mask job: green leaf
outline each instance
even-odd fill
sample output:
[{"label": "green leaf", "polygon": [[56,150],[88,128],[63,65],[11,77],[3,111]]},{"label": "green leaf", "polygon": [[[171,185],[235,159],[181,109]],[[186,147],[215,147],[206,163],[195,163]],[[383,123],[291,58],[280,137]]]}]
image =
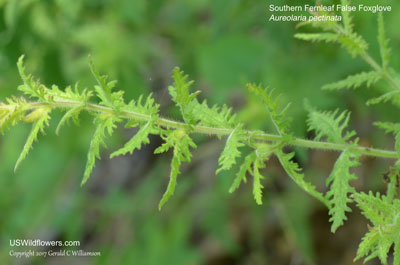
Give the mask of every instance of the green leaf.
[{"label": "green leaf", "polygon": [[400,181],[399,177],[400,175],[400,164],[398,160],[397,163],[392,167],[390,167],[389,171],[384,175],[384,179],[387,183],[387,189],[386,196],[388,201],[391,203],[398,193],[398,186],[400,185],[399,181]]},{"label": "green leaf", "polygon": [[90,98],[93,94],[92,95],[92,91],[85,89],[81,92],[80,92],[78,87],[78,83],[76,83],[73,90],[71,86],[65,87],[65,91],[61,91],[56,85],[53,85],[51,89],[47,91],[47,97],[50,101],[59,100],[73,100],[78,101],[83,103],[88,102]]},{"label": "green leaf", "polygon": [[399,259],[398,247],[400,235],[400,215],[399,211],[400,205],[400,200],[396,199],[394,200],[390,200],[385,196],[381,196],[379,193],[375,196],[371,191],[369,194],[359,193],[354,194],[354,199],[365,217],[370,220],[373,225],[374,226],[369,228],[369,232],[364,236],[358,250],[356,260],[366,256],[365,261],[378,257],[382,264],[387,264],[387,257],[391,247],[394,243],[394,260],[393,264],[399,264],[400,260]]},{"label": "green leaf", "polygon": [[338,35],[333,33],[297,33],[299,34],[295,34],[294,37],[301,40],[315,42],[320,42],[333,43],[338,41]]},{"label": "green leaf", "polygon": [[101,145],[105,146],[106,131],[110,137],[116,127],[116,123],[122,121],[115,116],[104,114],[104,115],[96,117],[95,121],[94,121],[96,125],[96,129],[91,141],[89,149],[87,162],[85,170],[83,179],[81,183],[81,186],[85,184],[89,178],[94,167],[96,159],[100,159],[100,147]]},{"label": "green leaf", "polygon": [[372,72],[363,72],[355,75],[349,76],[345,79],[340,81],[329,84],[323,86],[322,89],[327,90],[337,90],[347,88],[357,88],[366,83],[366,86],[369,87],[379,81],[381,77],[381,74],[375,71],[370,71]]},{"label": "green leaf", "polygon": [[[24,98],[7,98],[7,106],[10,108],[0,109],[0,132],[2,133],[7,129],[11,127],[16,125],[21,120],[25,119],[25,115],[28,107],[26,102]],[[0,107],[6,104],[0,103]]]},{"label": "green leaf", "polygon": [[164,135],[160,136],[165,140],[165,144],[157,148],[154,153],[158,154],[164,152],[168,151],[168,149],[172,147],[174,148],[172,161],[171,162],[171,169],[169,181],[167,188],[159,204],[159,210],[161,210],[163,206],[174,193],[177,181],[177,177],[180,173],[180,166],[182,162],[191,162],[191,157],[190,148],[196,148],[196,145],[187,133],[183,130],[174,130],[173,132],[169,131]]},{"label": "green leaf", "polygon": [[251,84],[247,84],[247,88],[262,99],[267,108],[268,113],[275,128],[279,134],[286,134],[289,128],[291,120],[288,117],[286,112],[291,104],[286,105],[286,107],[279,111],[279,95],[277,98],[273,98],[272,93],[273,95],[273,89],[268,93],[267,89],[263,89],[261,85]]},{"label": "green leaf", "polygon": [[138,149],[139,151],[141,148],[142,144],[149,144],[150,142],[148,136],[155,131],[154,122],[154,120],[151,120],[141,127],[137,133],[121,148],[110,155],[110,159],[116,156],[123,155],[128,153],[132,154],[134,150]]},{"label": "green leaf", "polygon": [[400,265],[400,236],[399,234],[395,240],[394,247],[394,258],[393,265]]},{"label": "green leaf", "polygon": [[67,123],[70,119],[73,119],[75,123],[78,123],[78,119],[80,112],[84,109],[84,105],[81,105],[74,107],[67,111],[61,119],[56,129],[56,134],[58,135],[60,130],[63,125]]},{"label": "green leaf", "polygon": [[350,170],[352,168],[360,165],[358,161],[361,155],[358,153],[350,149],[346,149],[339,157],[335,164],[333,169],[331,173],[326,182],[326,185],[331,189],[327,192],[326,196],[329,200],[331,207],[329,213],[331,216],[330,220],[332,223],[331,231],[334,233],[344,222],[347,218],[345,214],[352,211],[347,204],[351,202],[351,200],[347,194],[354,194],[355,188],[351,187],[349,182],[357,179],[356,175],[351,173]]},{"label": "green leaf", "polygon": [[395,148],[398,154],[398,155],[400,159],[400,123],[382,122],[375,122],[374,125],[384,130],[385,130],[386,133],[392,133],[395,137]]},{"label": "green leaf", "polygon": [[100,100],[100,104],[109,107],[119,109],[125,106],[123,97],[124,91],[111,92],[115,87],[117,82],[116,80],[108,81],[108,76],[104,75],[101,75],[95,66],[91,56],[89,56],[89,65],[92,73],[96,80],[98,84],[95,88],[96,93]]},{"label": "green leaf", "polygon": [[40,84],[39,80],[35,80],[32,75],[28,74],[27,75],[25,71],[24,60],[24,55],[21,55],[17,63],[17,67],[19,72],[19,74],[24,83],[25,84],[20,86],[19,85],[18,90],[22,91],[22,92],[32,98],[37,98],[41,100],[46,100],[46,96],[47,88],[41,84]]},{"label": "green leaf", "polygon": [[216,172],[217,174],[222,171],[225,170],[229,170],[235,163],[236,165],[236,159],[240,157],[241,155],[239,148],[244,146],[244,142],[246,141],[246,138],[242,129],[243,126],[240,123],[232,132],[229,136],[226,142],[225,147],[218,161],[219,167]]},{"label": "green leaf", "polygon": [[41,111],[34,114],[40,114],[40,115],[36,120],[32,126],[31,132],[30,133],[25,144],[21,153],[17,161],[15,166],[14,171],[16,171],[21,162],[24,160],[32,146],[33,142],[37,139],[37,136],[40,131],[44,134],[44,128],[49,125],[49,122],[50,118],[49,113],[51,112],[51,108],[44,107],[37,110],[35,111]]},{"label": "green leaf", "polygon": [[240,168],[238,173],[229,191],[231,193],[235,191],[239,187],[241,182],[246,182],[246,173],[249,172],[253,177],[253,195],[255,200],[257,204],[262,205],[262,192],[263,186],[260,181],[265,178],[260,174],[259,170],[265,167],[265,163],[269,158],[270,154],[273,152],[273,148],[269,145],[265,144],[260,144],[253,152],[246,156],[246,157]]},{"label": "green leaf", "polygon": [[386,70],[389,64],[390,59],[391,51],[389,47],[389,42],[386,38],[386,37],[383,14],[381,11],[378,16],[378,41],[380,48],[380,52],[382,63],[382,67],[385,71]]},{"label": "green leaf", "polygon": [[320,140],[325,137],[332,142],[344,144],[351,138],[355,135],[355,131],[349,131],[344,134],[344,130],[347,126],[350,118],[350,113],[346,111],[339,113],[339,109],[332,112],[327,111],[323,112],[318,111],[310,106],[306,102],[306,107],[309,112],[307,123],[309,132],[310,131],[314,130],[316,135],[315,140]]},{"label": "green leaf", "polygon": [[262,205],[262,193],[263,185],[261,184],[261,180],[265,178],[260,174],[259,169],[265,168],[264,159],[260,161],[260,159],[256,159],[254,163],[253,164],[253,193],[255,200],[258,205]]},{"label": "green leaf", "polygon": [[379,237],[379,233],[376,229],[372,229],[372,230],[366,233],[361,242],[358,248],[356,257],[354,261],[358,260],[363,257],[367,256],[364,261],[365,262],[374,258],[378,255],[377,251],[375,251],[375,247],[378,243]]},{"label": "green leaf", "polygon": [[204,101],[200,104],[196,99],[193,99],[188,106],[189,112],[193,114],[194,121],[198,121],[198,125],[214,127],[231,128],[236,125],[235,119],[236,121],[236,116],[231,113],[232,109],[224,105],[220,107],[216,105],[212,106],[211,108],[208,106],[206,101]]},{"label": "green leaf", "polygon": [[339,43],[341,43],[341,46],[347,50],[353,57],[355,57],[360,54],[362,54],[366,52],[368,48],[368,44],[362,37],[355,33],[350,33],[352,34],[345,34],[339,35]]},{"label": "green leaf", "polygon": [[372,105],[381,103],[385,103],[390,101],[394,103],[395,104],[399,104],[400,102],[400,91],[396,90],[392,91],[390,91],[378,97],[368,100],[366,104],[368,105]]},{"label": "green leaf", "polygon": [[[350,11],[344,10],[342,12],[343,23],[345,32],[349,34],[351,34],[353,31],[352,16],[351,18]],[[343,6],[349,6],[349,1],[347,0],[341,0],[342,7]]]},{"label": "green leaf", "polygon": [[153,118],[157,117],[158,116],[159,108],[159,104],[156,104],[152,94],[150,94],[146,99],[144,103],[142,102],[143,100],[143,96],[141,95],[138,99],[137,101],[132,100],[121,109],[125,111],[139,113],[145,115],[142,120],[148,120],[144,118],[149,115]]},{"label": "green leaf", "polygon": [[26,74],[23,60],[24,56],[22,55],[19,59],[17,64],[19,72],[24,84],[18,87],[20,91],[32,98],[36,98],[42,101],[49,102],[54,102],[54,100],[69,100],[82,102],[82,104],[89,101],[89,99],[92,95],[92,91],[84,89],[81,93],[78,88],[78,83],[75,83],[74,90],[69,86],[65,88],[65,91],[60,90],[57,85],[52,85],[51,89],[48,88],[42,84],[41,84],[39,80],[35,80],[31,74]]},{"label": "green leaf", "polygon": [[251,174],[253,174],[251,167],[256,158],[256,156],[255,152],[253,152],[251,153],[245,157],[244,161],[240,167],[240,168],[234,180],[234,181],[229,190],[230,193],[232,193],[239,188],[240,185],[242,181],[245,183],[247,182],[246,173],[248,172]]},{"label": "green leaf", "polygon": [[195,115],[193,112],[193,107],[190,106],[191,101],[195,99],[197,95],[201,92],[199,91],[192,93],[189,92],[190,87],[195,81],[188,81],[188,75],[184,75],[184,72],[177,67],[173,71],[173,77],[174,82],[173,86],[169,86],[169,92],[173,100],[180,109],[182,116],[184,120],[189,126],[193,126],[196,122]]},{"label": "green leaf", "polygon": [[301,171],[302,171],[298,164],[292,160],[295,154],[294,152],[285,154],[281,149],[276,152],[276,154],[282,166],[291,179],[302,189],[312,196],[320,201],[324,204],[330,209],[330,204],[323,194],[317,191],[314,185],[309,182],[305,182],[304,175]]},{"label": "green leaf", "polygon": [[393,133],[395,135],[400,132],[400,123],[384,122],[374,122],[374,126],[376,126],[381,129],[382,129],[387,133]]}]

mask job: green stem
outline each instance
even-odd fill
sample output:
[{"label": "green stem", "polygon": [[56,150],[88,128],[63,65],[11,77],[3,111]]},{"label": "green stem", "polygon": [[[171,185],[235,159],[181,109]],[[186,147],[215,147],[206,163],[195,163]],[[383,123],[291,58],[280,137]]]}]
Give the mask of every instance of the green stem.
[{"label": "green stem", "polygon": [[[287,144],[290,145],[313,149],[317,149],[339,151],[343,151],[349,147],[359,152],[364,155],[383,158],[398,159],[397,152],[386,150],[361,146],[359,145],[354,147],[346,144],[341,144],[309,140],[299,138],[295,138]],[[133,119],[139,121],[148,121],[153,118],[149,115],[130,111],[116,111],[109,107],[91,103],[86,103],[82,108],[88,112],[107,113],[118,116],[125,119]],[[44,102],[25,102],[27,110],[45,107],[50,107],[54,109],[60,108],[63,109],[70,109],[78,106],[82,106],[82,102],[78,101],[58,101],[56,100],[50,103]],[[193,127],[193,133],[221,136],[229,136],[235,128],[221,128],[197,125]],[[254,131],[246,131],[246,136],[260,142],[282,142],[286,140],[284,136],[273,134],[253,132]],[[160,117],[156,122],[157,125],[166,128],[187,130],[190,127],[184,123]],[[15,105],[6,105],[0,104],[0,109],[15,110]]]},{"label": "green stem", "polygon": [[[382,74],[383,79],[395,90],[400,90],[400,86],[395,82],[393,77],[380,65],[373,58],[367,51],[363,51],[365,52],[361,53],[361,58],[377,72]],[[349,36],[348,35],[344,29],[340,26],[337,26],[335,29],[336,33]]]},{"label": "green stem", "polygon": [[383,78],[392,88],[396,90],[400,90],[400,86],[395,82],[392,76],[375,61],[367,52],[364,52],[361,56],[364,60],[366,62],[376,71],[382,73]]}]

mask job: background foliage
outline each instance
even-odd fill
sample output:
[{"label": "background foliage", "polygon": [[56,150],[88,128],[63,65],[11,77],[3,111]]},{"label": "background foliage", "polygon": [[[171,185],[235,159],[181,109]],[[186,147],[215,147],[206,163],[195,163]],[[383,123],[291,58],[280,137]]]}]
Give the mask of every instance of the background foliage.
[{"label": "background foliage", "polygon": [[[242,185],[237,194],[227,193],[234,177],[232,172],[215,173],[223,144],[211,138],[199,137],[195,140],[202,143],[193,153],[192,164],[183,168],[175,194],[159,213],[157,207],[167,182],[171,152],[157,157],[151,153],[162,141],[158,138],[151,139],[151,144],[132,154],[108,160],[108,153],[97,165],[87,185],[80,187],[88,148],[95,127],[88,116],[83,118],[78,131],[73,125],[67,126],[56,136],[56,123],[50,121],[50,129],[14,174],[13,169],[29,130],[29,125],[19,125],[0,139],[0,264],[25,264],[8,258],[9,239],[19,238],[81,240],[84,250],[102,251],[101,258],[74,260],[75,264],[351,264],[360,238],[366,231],[366,224],[357,211],[350,214],[348,225],[331,234],[328,212],[318,201],[312,199],[291,182],[273,159],[263,174],[267,176],[262,206],[256,206],[251,195],[251,185]],[[152,92],[164,113],[178,117],[168,93],[173,68],[178,65],[196,81],[194,85],[210,103],[225,103],[234,107],[240,120],[257,129],[272,130],[265,108],[245,87],[246,82],[262,82],[278,89],[284,102],[293,102],[288,114],[293,117],[292,130],[296,135],[307,137],[303,99],[307,98],[316,107],[327,110],[348,109],[352,111],[352,128],[356,128],[362,144],[392,148],[392,141],[370,125],[376,120],[396,120],[396,110],[389,105],[366,107],[364,101],[378,94],[379,89],[362,89],[337,92],[321,91],[323,85],[342,79],[350,74],[365,71],[366,65],[359,59],[352,59],[347,52],[329,44],[312,45],[293,38],[296,31],[294,23],[268,23],[265,1],[218,1],[196,0],[192,1],[66,0],[43,1],[35,0],[2,0],[0,4],[0,99],[14,94],[20,81],[15,63],[21,54],[27,54],[26,67],[48,85],[55,83],[62,87],[80,80],[80,87],[93,87],[95,82],[90,72],[87,55],[92,54],[100,71],[119,81],[117,86],[124,90],[128,99]],[[321,190],[338,154],[300,150],[296,159],[305,169],[306,176]],[[356,169],[359,179],[355,184],[355,188],[384,190],[382,175],[389,161],[363,157],[365,165]],[[358,12],[354,19],[357,29],[371,45],[372,56],[378,57],[376,15]],[[391,1],[394,11],[385,15],[386,29],[393,51],[392,66],[399,70],[399,36],[396,32],[400,5]],[[136,130],[119,128],[107,146],[122,146]],[[31,260],[32,264],[62,264],[66,259]]]}]

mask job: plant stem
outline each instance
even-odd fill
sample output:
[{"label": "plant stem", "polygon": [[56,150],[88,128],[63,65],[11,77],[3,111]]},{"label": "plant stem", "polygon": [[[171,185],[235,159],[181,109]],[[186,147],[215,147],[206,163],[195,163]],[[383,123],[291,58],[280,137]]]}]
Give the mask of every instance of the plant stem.
[{"label": "plant stem", "polygon": [[[375,59],[366,51],[365,50],[362,54],[361,52],[361,58],[377,72],[382,74],[383,79],[396,91],[400,91],[400,85],[396,83],[394,79],[387,71],[387,70],[377,63]],[[336,33],[344,35],[348,35],[345,31],[341,26],[337,26],[335,29]]]},{"label": "plant stem", "polygon": [[[295,138],[286,145],[296,146],[313,149],[317,149],[339,151],[343,151],[348,148],[356,150],[362,154],[369,156],[396,159],[398,158],[397,152],[393,151],[360,146],[361,145],[354,146],[346,144],[339,144],[335,143],[309,140],[299,138]],[[112,108],[92,103],[86,103],[83,108],[85,110],[89,112],[104,113],[108,113],[126,119],[133,119],[139,121],[148,121],[152,118],[150,115],[129,111],[117,111]],[[53,109],[70,109],[78,106],[82,106],[83,103],[79,101],[58,101],[56,100],[50,103],[46,102],[25,102],[27,110],[30,110],[43,107],[50,107]],[[234,128],[222,128],[197,125],[193,127],[193,133],[223,136],[231,134]],[[246,131],[246,136],[260,142],[281,142],[285,141],[285,137],[280,135],[266,133],[262,133],[250,131]],[[165,128],[188,130],[189,126],[182,122],[160,117],[157,119],[156,124]],[[0,109],[14,110],[16,106],[10,105],[0,104]]]}]

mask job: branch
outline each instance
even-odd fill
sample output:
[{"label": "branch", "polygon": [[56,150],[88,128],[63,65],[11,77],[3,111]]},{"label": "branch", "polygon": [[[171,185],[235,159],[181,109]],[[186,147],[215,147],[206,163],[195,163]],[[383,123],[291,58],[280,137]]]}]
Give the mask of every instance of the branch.
[{"label": "branch", "polygon": [[[111,114],[119,118],[130,120],[133,119],[139,121],[150,121],[153,116],[131,111],[116,111],[112,108],[92,103],[87,103],[83,105],[81,101],[54,101],[50,103],[46,102],[25,102],[24,107],[28,110],[32,110],[45,107],[49,107],[53,109],[72,109],[82,105],[82,110],[89,112]],[[295,138],[286,145],[296,146],[313,149],[329,150],[341,152],[347,149],[353,149],[366,156],[379,157],[393,159],[397,159],[397,153],[394,151],[374,148],[358,145],[354,147],[347,144],[340,144],[322,141],[316,141],[299,138]],[[244,135],[249,141],[250,139],[261,142],[285,142],[284,136],[266,133],[257,131],[258,132],[246,130],[248,131],[244,131]],[[234,128],[214,127],[195,125],[190,133],[204,134],[218,136],[228,136],[233,132]],[[189,130],[189,125],[182,122],[160,117],[156,120],[155,125],[165,128],[174,129],[180,129]],[[13,110],[15,106],[0,104],[0,110]]]}]

